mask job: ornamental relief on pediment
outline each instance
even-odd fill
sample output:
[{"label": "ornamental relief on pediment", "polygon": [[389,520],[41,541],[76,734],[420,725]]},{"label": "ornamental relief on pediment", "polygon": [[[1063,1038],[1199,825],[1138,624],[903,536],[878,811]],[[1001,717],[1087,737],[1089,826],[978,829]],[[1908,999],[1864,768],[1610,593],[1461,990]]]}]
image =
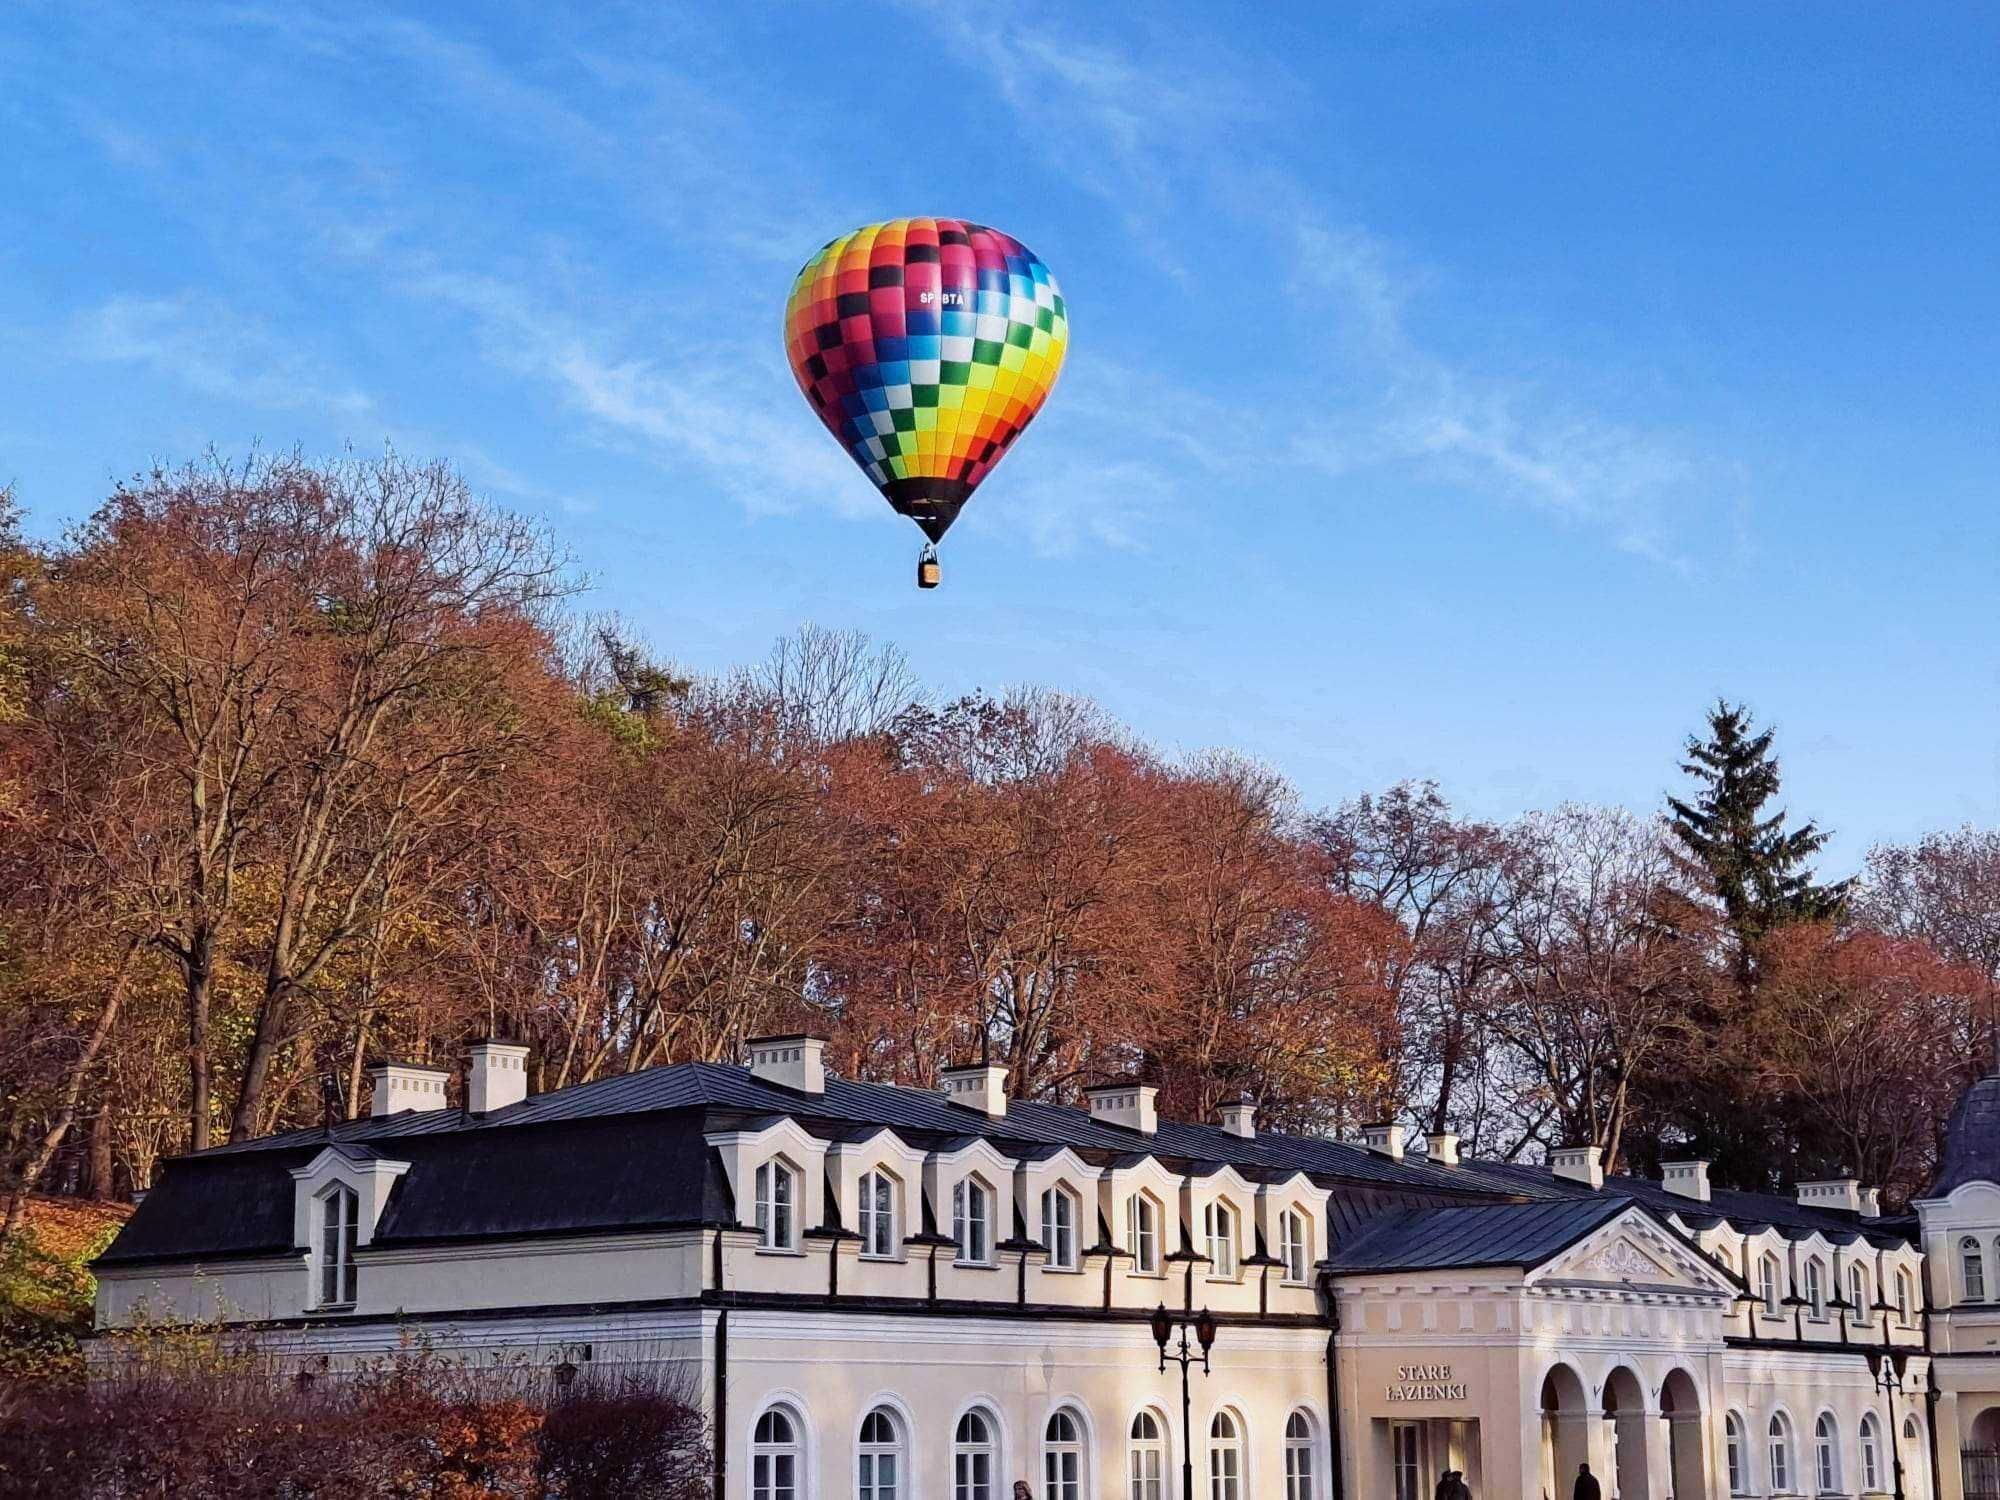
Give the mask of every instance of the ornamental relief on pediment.
[{"label": "ornamental relief on pediment", "polygon": [[1613,1281],[1673,1282],[1685,1279],[1679,1273],[1654,1258],[1629,1239],[1620,1238],[1607,1243],[1574,1265],[1567,1273],[1580,1278]]}]

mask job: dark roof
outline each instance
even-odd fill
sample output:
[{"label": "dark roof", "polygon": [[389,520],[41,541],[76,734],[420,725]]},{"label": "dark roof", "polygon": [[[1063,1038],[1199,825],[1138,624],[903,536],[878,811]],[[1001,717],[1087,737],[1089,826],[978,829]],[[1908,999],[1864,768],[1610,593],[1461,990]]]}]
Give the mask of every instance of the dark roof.
[{"label": "dark roof", "polygon": [[[1067,1147],[1091,1154],[1153,1155],[1234,1166],[1246,1175],[1304,1171],[1316,1177],[1410,1187],[1457,1194],[1544,1197],[1561,1195],[1546,1181],[1517,1181],[1490,1176],[1477,1165],[1446,1167],[1415,1156],[1396,1161],[1357,1145],[1318,1138],[1264,1134],[1246,1140],[1219,1127],[1161,1120],[1153,1136],[1093,1119],[1084,1109],[1032,1100],[1011,1100],[1003,1117],[993,1119],[930,1091],[828,1078],[823,1094],[811,1094],[758,1080],[740,1065],[692,1063],[649,1069],[531,1097],[520,1104],[478,1118],[443,1109],[352,1121],[335,1128],[336,1140],[400,1140],[413,1135],[489,1131],[577,1120],[700,1109],[769,1116],[788,1115],[821,1129],[859,1123],[923,1137],[984,1137],[1010,1150],[1022,1147]],[[203,1157],[287,1149],[306,1141],[325,1143],[324,1131],[310,1130],[211,1148]]]},{"label": "dark roof", "polygon": [[1972,1181],[2000,1182],[2000,1075],[1988,1075],[1977,1080],[1961,1098],[1947,1127],[1942,1155],[1936,1176],[1922,1196],[1937,1199]]},{"label": "dark roof", "polygon": [[1332,1254],[1332,1270],[1342,1274],[1506,1266],[1533,1266],[1541,1264],[1635,1206],[1631,1199],[1604,1193],[1583,1198],[1526,1204],[1489,1204],[1406,1210],[1377,1216],[1359,1234]]},{"label": "dark roof", "polygon": [[[1812,1231],[1843,1243],[1856,1234],[1882,1245],[1900,1243],[1909,1236],[1900,1220],[1867,1220],[1852,1212],[1800,1204],[1791,1196],[1714,1188],[1707,1203],[1676,1194],[1655,1180],[1625,1175],[1607,1176],[1602,1192],[1635,1200],[1661,1216],[1672,1214],[1693,1228],[1725,1220],[1738,1232],[1755,1232],[1769,1226],[1794,1239]],[[1583,1197],[1596,1196],[1587,1185],[1556,1177],[1547,1165],[1484,1162],[1477,1164],[1484,1175]]]}]

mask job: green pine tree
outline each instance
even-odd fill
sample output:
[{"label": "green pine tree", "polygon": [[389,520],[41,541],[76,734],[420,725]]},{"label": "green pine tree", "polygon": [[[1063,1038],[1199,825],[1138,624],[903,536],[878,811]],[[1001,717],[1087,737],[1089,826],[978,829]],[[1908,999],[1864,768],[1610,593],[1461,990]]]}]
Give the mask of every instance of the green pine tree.
[{"label": "green pine tree", "polygon": [[1673,832],[1708,880],[1740,942],[1746,964],[1763,936],[1792,921],[1836,919],[1844,909],[1851,883],[1818,884],[1811,862],[1830,837],[1813,823],[1787,829],[1784,809],[1765,811],[1780,789],[1780,766],[1772,752],[1773,730],[1755,730],[1748,709],[1721,701],[1708,715],[1709,737],[1688,739],[1683,770],[1699,784],[1693,801],[1668,797]]}]

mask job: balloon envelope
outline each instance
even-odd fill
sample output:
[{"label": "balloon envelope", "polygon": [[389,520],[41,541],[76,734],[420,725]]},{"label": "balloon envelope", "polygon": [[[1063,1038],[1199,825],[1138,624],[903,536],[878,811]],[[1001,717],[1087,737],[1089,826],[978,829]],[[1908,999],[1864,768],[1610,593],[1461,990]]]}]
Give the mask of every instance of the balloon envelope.
[{"label": "balloon envelope", "polygon": [[866,226],[830,242],[806,264],[793,285],[784,321],[787,352],[795,377],[820,418],[897,511],[911,517],[933,541],[942,537],[966,501],[1041,408],[1058,375],[1068,342],[1067,306],[1045,264],[1015,238],[988,227],[956,219],[906,218]]}]

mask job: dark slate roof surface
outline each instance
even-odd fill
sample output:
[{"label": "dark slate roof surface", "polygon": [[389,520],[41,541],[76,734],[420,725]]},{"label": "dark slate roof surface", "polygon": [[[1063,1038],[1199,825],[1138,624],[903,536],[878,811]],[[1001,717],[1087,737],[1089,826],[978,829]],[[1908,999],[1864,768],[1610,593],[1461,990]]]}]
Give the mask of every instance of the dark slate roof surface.
[{"label": "dark slate roof surface", "polygon": [[1944,1147],[1937,1175],[1923,1194],[1924,1198],[1940,1198],[1971,1181],[2000,1182],[2000,1075],[1990,1075],[1977,1080],[1961,1098],[1947,1127]]},{"label": "dark slate roof surface", "polygon": [[1490,1204],[1404,1210],[1377,1216],[1330,1257],[1336,1274],[1539,1265],[1634,1206],[1631,1199],[1604,1194],[1575,1199],[1524,1204]]}]

